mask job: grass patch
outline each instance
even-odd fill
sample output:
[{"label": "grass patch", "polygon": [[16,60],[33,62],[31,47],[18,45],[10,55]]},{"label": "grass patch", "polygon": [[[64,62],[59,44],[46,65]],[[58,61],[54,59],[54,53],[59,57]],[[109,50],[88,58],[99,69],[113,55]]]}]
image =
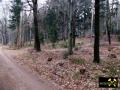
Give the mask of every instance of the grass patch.
[{"label": "grass patch", "polygon": [[85,64],[85,60],[80,58],[72,58],[74,57],[70,58],[70,61],[74,64],[79,64],[80,65]]},{"label": "grass patch", "polygon": [[111,76],[113,76],[117,75],[117,70],[115,66],[114,65],[110,65],[105,68],[108,69],[109,72],[107,73]]},{"label": "grass patch", "polygon": [[72,77],[75,81],[76,80],[80,79],[80,72],[75,72]]},{"label": "grass patch", "polygon": [[64,41],[60,44],[58,45],[62,48],[67,48],[68,47],[67,42],[68,41]]},{"label": "grass patch", "polygon": [[68,40],[64,41],[60,41],[55,45],[59,48],[67,48],[68,46]]},{"label": "grass patch", "polygon": [[115,76],[120,73],[117,72],[118,69],[117,66],[117,63],[113,62],[108,62],[105,67],[105,69],[109,70],[108,71],[108,74],[111,76]]}]

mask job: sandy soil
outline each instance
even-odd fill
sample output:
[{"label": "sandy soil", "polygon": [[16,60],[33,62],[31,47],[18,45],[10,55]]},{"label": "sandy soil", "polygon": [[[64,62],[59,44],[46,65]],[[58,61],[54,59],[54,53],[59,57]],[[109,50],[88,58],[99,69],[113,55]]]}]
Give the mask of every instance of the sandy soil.
[{"label": "sandy soil", "polygon": [[32,73],[26,71],[21,67],[15,63],[13,62],[12,62],[11,58],[8,57],[8,53],[7,55],[1,48],[0,51],[0,90],[61,90],[56,86],[55,86],[52,84],[44,80],[40,80],[35,76],[31,74]]}]

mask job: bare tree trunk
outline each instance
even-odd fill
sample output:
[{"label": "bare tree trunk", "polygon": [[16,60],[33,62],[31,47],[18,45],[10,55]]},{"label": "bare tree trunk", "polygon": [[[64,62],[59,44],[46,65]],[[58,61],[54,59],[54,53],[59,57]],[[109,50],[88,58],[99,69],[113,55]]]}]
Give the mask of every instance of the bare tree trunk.
[{"label": "bare tree trunk", "polygon": [[20,20],[19,33],[19,40],[18,45],[20,49],[23,45],[22,44],[22,17],[23,19],[22,15],[23,17],[22,13],[21,13],[20,17],[21,15]]},{"label": "bare tree trunk", "polygon": [[75,34],[76,30],[76,21],[75,17],[76,19],[76,14],[75,13],[77,12],[75,12],[72,19],[72,29],[73,35],[73,39],[72,44],[73,42],[73,47],[75,47],[75,42],[76,38]]},{"label": "bare tree trunk", "polygon": [[5,34],[4,32],[5,36],[5,45],[9,44],[8,43],[8,38],[7,25],[7,20],[5,18]]},{"label": "bare tree trunk", "polygon": [[71,26],[72,18],[72,4],[71,0],[69,0],[69,27],[68,25],[69,29],[69,40],[68,53],[69,55],[73,54],[73,50],[71,49],[73,49],[73,45],[72,40],[73,42],[72,38],[73,40],[72,36],[72,32],[73,34]]},{"label": "bare tree trunk", "polygon": [[107,0],[107,17],[106,15],[107,19],[106,17],[107,20],[106,21],[107,33],[109,45],[111,45],[111,37],[110,33],[111,29],[111,15],[109,5],[109,0]]},{"label": "bare tree trunk", "polygon": [[107,22],[107,27],[106,25],[107,29],[107,33],[109,45],[111,45],[111,38],[109,25],[108,20]]},{"label": "bare tree trunk", "polygon": [[93,28],[94,16],[94,7],[93,0],[92,1],[92,9],[91,22],[91,41],[90,41],[92,44],[92,38],[93,32]]},{"label": "bare tree trunk", "polygon": [[32,36],[31,27],[30,29],[30,41],[29,45],[31,45]]},{"label": "bare tree trunk", "polygon": [[19,39],[19,34],[20,30],[19,27],[19,23],[16,27],[16,35],[15,42],[14,43],[16,48],[19,48],[19,43],[18,45]]},{"label": "bare tree trunk", "polygon": [[99,4],[100,0],[95,0],[95,35],[94,48],[94,58],[93,62],[95,63],[99,63],[100,62],[99,49],[99,9],[100,11]]},{"label": "bare tree trunk", "polygon": [[39,36],[38,33],[39,33],[38,30],[38,26],[37,13],[38,13],[37,8],[37,0],[33,0],[33,14],[34,20],[34,24],[35,34],[34,32],[35,37],[33,38],[35,38],[34,47],[36,51],[41,51],[40,44]]},{"label": "bare tree trunk", "polygon": [[4,38],[3,33],[1,33],[2,39],[2,44],[4,44]]}]

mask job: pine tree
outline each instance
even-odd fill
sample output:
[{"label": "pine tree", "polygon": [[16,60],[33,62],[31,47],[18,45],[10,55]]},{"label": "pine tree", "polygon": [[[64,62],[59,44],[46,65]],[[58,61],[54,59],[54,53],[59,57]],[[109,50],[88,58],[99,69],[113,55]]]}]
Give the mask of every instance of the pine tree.
[{"label": "pine tree", "polygon": [[17,34],[16,32],[16,35],[14,43],[16,47],[17,46],[19,39],[18,41],[19,36],[19,32],[20,22],[20,15],[22,8],[22,4],[21,0],[13,0],[15,1],[11,1],[12,5],[10,11],[12,14],[11,14],[9,22],[10,22],[9,28],[12,30],[16,30]]},{"label": "pine tree", "polygon": [[56,14],[54,9],[49,9],[46,17],[45,20],[48,31],[48,35],[49,39],[52,43],[53,48],[54,46],[54,45],[58,38],[57,27],[57,21]]}]

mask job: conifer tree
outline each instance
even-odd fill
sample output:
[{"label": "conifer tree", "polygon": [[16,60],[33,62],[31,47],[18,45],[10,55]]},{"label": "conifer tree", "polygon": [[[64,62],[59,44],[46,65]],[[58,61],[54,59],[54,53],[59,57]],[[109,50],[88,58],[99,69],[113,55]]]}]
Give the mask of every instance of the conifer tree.
[{"label": "conifer tree", "polygon": [[58,38],[57,29],[57,21],[56,14],[54,9],[49,9],[46,17],[45,20],[48,31],[48,35],[49,39],[52,43],[53,48],[54,46],[54,45]]},{"label": "conifer tree", "polygon": [[11,14],[9,22],[10,24],[9,23],[9,28],[12,30],[16,30],[16,34],[14,42],[14,43],[16,47],[19,41],[19,39],[18,41],[19,37],[20,23],[20,14],[22,10],[22,4],[21,0],[14,0],[10,2],[12,3],[12,5],[10,10]]}]

